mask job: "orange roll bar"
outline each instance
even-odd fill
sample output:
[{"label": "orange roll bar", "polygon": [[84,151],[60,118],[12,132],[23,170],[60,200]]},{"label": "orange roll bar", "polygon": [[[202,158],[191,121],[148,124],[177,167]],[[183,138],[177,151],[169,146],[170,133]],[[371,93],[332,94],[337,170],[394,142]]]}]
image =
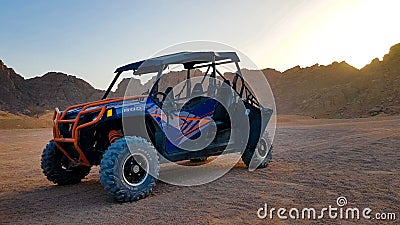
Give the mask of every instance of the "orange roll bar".
[{"label": "orange roll bar", "polygon": [[[65,156],[75,164],[80,165],[91,166],[83,151],[79,145],[79,131],[84,128],[95,124],[99,122],[103,116],[107,108],[105,105],[110,103],[128,100],[139,99],[143,99],[147,97],[147,95],[141,95],[139,96],[135,96],[123,98],[117,98],[100,100],[92,102],[79,104],[68,107],[62,114],[57,107],[52,117],[53,123],[53,135],[54,141],[57,147],[62,151]],[[60,134],[59,129],[59,123],[72,123],[71,138],[65,138]],[[62,147],[60,143],[69,143],[73,144],[75,148],[79,155],[78,162],[70,156],[66,150]],[[80,116],[91,113],[99,111],[99,113],[96,118],[92,121],[79,125]],[[77,108],[81,108],[81,109],[77,116],[73,119],[64,119],[68,112],[72,110]],[[98,106],[100,107],[89,109],[89,108]]]}]

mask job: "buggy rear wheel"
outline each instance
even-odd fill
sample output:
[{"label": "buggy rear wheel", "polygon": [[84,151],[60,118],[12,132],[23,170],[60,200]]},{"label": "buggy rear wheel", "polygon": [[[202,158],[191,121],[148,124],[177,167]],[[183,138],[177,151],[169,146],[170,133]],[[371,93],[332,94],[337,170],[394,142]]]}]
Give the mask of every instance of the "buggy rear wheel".
[{"label": "buggy rear wheel", "polygon": [[272,145],[268,139],[261,138],[259,142],[255,148],[253,149],[246,149],[242,155],[242,159],[246,166],[250,168],[258,168],[256,169],[268,167],[267,166],[272,158],[272,150],[273,146]]},{"label": "buggy rear wheel", "polygon": [[85,176],[89,174],[91,167],[87,166],[76,166],[72,164],[62,152],[58,149],[53,140],[51,140],[46,146],[42,154],[41,163],[41,167],[44,173],[48,180],[60,185],[66,185],[79,183]]},{"label": "buggy rear wheel", "polygon": [[159,171],[159,165],[157,152],[150,142],[143,138],[139,137],[125,137],[115,141],[104,154],[100,164],[100,182],[109,193],[113,196],[116,201],[123,202],[137,201],[138,200],[146,197],[151,193],[154,186],[155,186]]}]

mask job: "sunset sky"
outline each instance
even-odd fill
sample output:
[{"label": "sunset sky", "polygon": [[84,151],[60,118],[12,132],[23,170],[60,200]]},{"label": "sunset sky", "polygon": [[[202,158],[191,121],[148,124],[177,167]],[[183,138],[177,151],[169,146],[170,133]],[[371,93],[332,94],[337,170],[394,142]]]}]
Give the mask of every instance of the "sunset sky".
[{"label": "sunset sky", "polygon": [[221,42],[240,50],[252,59],[259,68],[273,68],[282,71],[298,65],[305,67],[317,63],[325,65],[335,61],[345,61],[359,69],[376,57],[380,58],[387,53],[392,45],[400,42],[400,1],[365,1],[338,0],[272,1],[265,0],[255,1],[137,1],[107,1],[97,0],[75,1],[48,0],[44,1],[0,0],[1,33],[0,38],[0,59],[26,78],[41,75],[49,71],[59,71],[81,77],[97,88],[105,89],[112,78],[114,69],[121,65],[149,57],[161,49],[182,42],[196,40],[207,40]]}]

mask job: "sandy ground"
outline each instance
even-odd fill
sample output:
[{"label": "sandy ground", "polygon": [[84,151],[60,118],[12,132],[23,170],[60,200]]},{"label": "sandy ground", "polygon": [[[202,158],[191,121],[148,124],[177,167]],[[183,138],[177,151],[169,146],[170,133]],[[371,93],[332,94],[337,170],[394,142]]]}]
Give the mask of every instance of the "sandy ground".
[{"label": "sandy ground", "polygon": [[51,117],[52,119],[53,111],[47,111],[43,114],[32,117],[31,117],[24,115],[17,115],[6,112],[0,110],[0,129],[23,129],[44,128],[51,128],[52,124]]},{"label": "sandy ground", "polygon": [[[266,203],[271,207],[298,208],[313,207],[319,210],[330,205],[337,208],[336,199],[340,196],[347,197],[348,204],[344,207],[372,208],[372,215],[377,212],[397,212],[397,224],[400,219],[400,150],[400,117],[388,117],[369,119],[343,120],[319,120],[299,119],[294,117],[283,120],[278,127],[274,144],[273,160],[267,168],[249,172],[241,161],[223,177],[209,184],[190,187],[181,187],[159,182],[151,196],[137,202],[121,204],[114,202],[112,198],[106,194],[99,182],[98,168],[94,168],[88,177],[80,184],[68,186],[57,186],[47,181],[40,169],[40,157],[42,149],[51,137],[51,129],[9,130],[0,130],[0,223],[27,223],[31,224],[46,223],[73,223],[154,224],[285,224],[289,223],[344,224],[356,222],[356,220],[340,220],[336,219],[312,220],[303,219],[295,220],[280,220],[275,213],[273,219],[257,219],[257,210]],[[357,222],[375,224],[379,221],[362,219]]]}]

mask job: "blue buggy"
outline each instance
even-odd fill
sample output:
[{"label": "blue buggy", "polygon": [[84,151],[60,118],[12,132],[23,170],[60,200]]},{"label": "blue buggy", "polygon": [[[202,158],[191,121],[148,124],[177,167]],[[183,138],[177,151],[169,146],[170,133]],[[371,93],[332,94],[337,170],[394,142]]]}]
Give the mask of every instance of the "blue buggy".
[{"label": "blue buggy", "polygon": [[[57,184],[64,185],[78,183],[89,173],[91,166],[100,164],[100,182],[119,202],[136,201],[149,195],[155,185],[159,174],[160,164],[188,160],[195,162],[205,162],[210,157],[228,153],[241,153],[242,160],[248,167],[265,168],[271,159],[272,143],[264,133],[272,115],[272,109],[263,107],[259,102],[243,77],[239,65],[240,60],[235,52],[179,52],[132,63],[118,68],[115,77],[101,100],[71,106],[62,111],[56,109],[53,116],[53,138],[43,151],[41,166],[47,178]],[[130,96],[129,85],[124,97],[108,98],[113,87],[122,73],[130,70],[135,76],[154,75],[154,84],[147,94]],[[235,72],[222,72],[228,65],[234,66]]]}]

